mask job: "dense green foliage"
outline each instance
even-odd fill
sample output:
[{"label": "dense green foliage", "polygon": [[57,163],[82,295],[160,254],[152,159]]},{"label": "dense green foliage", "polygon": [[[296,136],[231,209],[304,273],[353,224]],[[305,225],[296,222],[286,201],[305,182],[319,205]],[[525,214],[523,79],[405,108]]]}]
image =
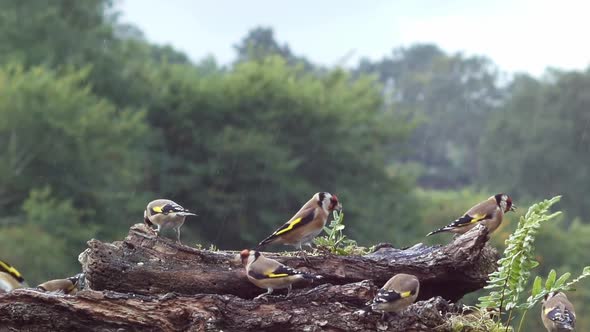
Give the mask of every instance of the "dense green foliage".
[{"label": "dense green foliage", "polygon": [[[489,283],[485,288],[491,290],[489,294],[480,298],[479,307],[481,311],[493,313],[500,321],[505,320],[504,324],[510,325],[519,311],[520,321],[517,331],[522,331],[526,315],[529,309],[533,308],[545,295],[554,292],[574,290],[573,286],[581,280],[590,276],[590,266],[584,267],[581,275],[568,282],[571,272],[566,272],[558,278],[555,270],[551,269],[544,284],[542,277],[536,276],[529,292],[527,286],[533,269],[539,266],[539,262],[535,256],[535,240],[541,226],[560,214],[560,212],[549,214],[549,208],[561,199],[560,195],[549,200],[545,200],[530,207],[525,216],[521,217],[516,229],[506,242],[506,247],[502,258],[498,261],[499,269],[491,274]],[[523,297],[525,292],[531,294],[525,301]]]},{"label": "dense green foliage", "polygon": [[[562,202],[564,209],[571,217],[578,216],[590,220],[590,205],[585,193],[590,183],[590,170],[582,165],[590,163],[590,114],[587,109],[590,102],[590,71],[582,72],[566,72],[550,71],[543,82],[526,76],[518,76],[511,85],[512,97],[501,110],[490,118],[482,146],[482,153],[486,155],[498,154],[503,158],[487,158],[481,169],[488,177],[498,179],[492,187],[501,188],[520,196],[538,197],[544,195],[565,194]],[[498,145],[492,142],[507,142]],[[506,168],[506,162],[510,163],[510,167]],[[522,124],[527,124],[523,129]]]},{"label": "dense green foliage", "polygon": [[[542,264],[531,273],[547,276],[553,266],[562,274],[589,265],[585,252],[590,249],[590,217],[585,190],[589,183],[588,162],[590,72],[551,72],[539,79],[523,75],[507,78],[485,57],[448,54],[434,45],[416,45],[394,49],[391,55],[377,61],[364,60],[354,69],[320,67],[276,40],[271,28],[254,28],[235,44],[236,61],[223,67],[212,57],[195,62],[171,47],[150,44],[136,28],[120,22],[109,0],[31,2],[0,0],[0,143],[0,256],[19,268],[31,283],[78,272],[77,256],[91,236],[107,241],[123,238],[131,224],[140,222],[146,202],[164,196],[198,212],[199,217],[189,219],[183,229],[183,242],[232,250],[253,245],[289,218],[315,191],[331,191],[339,196],[346,214],[346,229],[335,232],[333,239],[353,239],[365,247],[385,240],[403,248],[417,242],[442,243],[449,238],[443,234],[425,239],[424,234],[449,222],[472,205],[500,191],[511,194],[519,206],[549,195],[563,194],[559,222],[550,222],[538,231],[536,258]],[[580,311],[580,329],[590,328],[582,304],[590,302],[590,292],[580,289],[570,296]],[[509,214],[492,240],[500,248],[516,225],[517,215]]]},{"label": "dense green foliage", "polygon": [[517,228],[506,241],[506,247],[502,258],[498,261],[499,269],[491,274],[489,283],[486,289],[492,289],[489,296],[481,297],[479,306],[485,309],[493,309],[501,313],[503,310],[511,310],[520,306],[520,298],[524,290],[530,276],[531,270],[537,267],[539,263],[535,258],[535,251],[534,242],[538,231],[542,223],[550,220],[561,213],[558,212],[548,215],[549,208],[561,198],[559,196],[550,200],[546,200],[531,207],[525,216],[520,218]]},{"label": "dense green foliage", "polygon": [[344,223],[344,213],[339,213],[336,211],[333,212],[333,218],[329,225],[324,227],[325,235],[316,237],[313,241],[319,251],[324,251],[339,255],[364,255],[374,251],[374,247],[368,248],[360,246],[356,241],[347,237],[344,233],[346,226]]},{"label": "dense green foliage", "polygon": [[357,73],[375,73],[385,85],[384,96],[386,101],[397,108],[408,110],[419,124],[403,148],[409,152],[403,160],[414,165],[419,165],[422,170],[420,183],[427,186],[435,186],[441,188],[455,188],[460,185],[477,183],[478,174],[481,157],[478,153],[482,129],[486,128],[486,119],[501,103],[503,96],[503,89],[498,86],[498,71],[488,59],[481,57],[466,57],[460,54],[448,55],[436,46],[419,44],[408,48],[399,48],[394,50],[391,56],[375,63],[364,59],[359,66]]}]

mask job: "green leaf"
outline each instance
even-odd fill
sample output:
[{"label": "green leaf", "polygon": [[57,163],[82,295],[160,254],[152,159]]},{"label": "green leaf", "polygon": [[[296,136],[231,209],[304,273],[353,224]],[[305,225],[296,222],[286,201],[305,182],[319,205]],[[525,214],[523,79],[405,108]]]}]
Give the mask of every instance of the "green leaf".
[{"label": "green leaf", "polygon": [[556,281],[554,287],[560,287],[568,280],[571,275],[571,273],[570,272],[566,272]]},{"label": "green leaf", "polygon": [[542,278],[538,276],[537,276],[534,281],[532,289],[532,293],[531,291],[533,297],[540,293],[542,289]]},{"label": "green leaf", "polygon": [[556,271],[553,269],[550,271],[545,284],[545,289],[549,291],[553,286],[555,282],[556,278]]},{"label": "green leaf", "polygon": [[[557,202],[559,198],[555,197],[550,200],[545,200],[530,207],[525,216],[520,218],[516,229],[505,242],[506,246],[503,256],[498,262],[498,270],[490,274],[488,285],[484,288],[492,290],[487,297],[480,298],[480,305],[498,308],[503,311],[512,309],[523,310],[531,307],[537,301],[536,297],[544,292],[542,278],[538,277],[533,283],[531,291],[532,296],[522,302],[522,293],[526,292],[532,269],[538,267],[539,263],[535,258],[535,250],[534,243],[541,223],[555,217],[558,213],[549,214],[549,209],[553,203]],[[552,271],[546,281],[546,285],[548,289],[555,284],[556,272]]]}]

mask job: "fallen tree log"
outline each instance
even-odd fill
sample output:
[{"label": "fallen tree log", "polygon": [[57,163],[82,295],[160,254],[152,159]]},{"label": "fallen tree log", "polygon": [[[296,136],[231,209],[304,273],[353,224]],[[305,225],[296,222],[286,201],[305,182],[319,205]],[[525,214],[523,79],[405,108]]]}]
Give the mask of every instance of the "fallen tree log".
[{"label": "fallen tree log", "polygon": [[[131,227],[129,234],[122,242],[106,243],[92,239],[79,258],[86,276],[86,288],[74,296],[44,293],[31,289],[19,289],[0,296],[0,331],[295,331],[447,331],[442,327],[446,314],[458,310],[446,300],[456,301],[466,293],[479,289],[485,285],[489,273],[496,268],[497,252],[486,244],[487,233],[484,227],[477,227],[444,246],[429,247],[420,244],[404,250],[396,249],[389,245],[379,245],[377,251],[364,256],[337,256],[329,254],[309,256],[307,261],[295,256],[264,253],[290,266],[325,276],[318,282],[296,284],[291,297],[272,296],[266,301],[253,301],[253,297],[265,291],[248,282],[236,252],[203,250],[178,244],[171,240],[156,236],[142,223]],[[404,272],[416,275],[421,283],[418,302],[409,307],[403,314],[388,322],[382,321],[380,313],[363,316],[355,314],[393,274]]]},{"label": "fallen tree log", "polygon": [[0,331],[223,331],[413,331],[432,331],[443,324],[447,313],[455,310],[454,306],[439,297],[413,304],[400,316],[388,321],[382,321],[379,314],[360,315],[353,313],[361,305],[372,298],[377,288],[371,281],[344,285],[320,285],[313,289],[294,292],[290,298],[272,297],[267,302],[246,300],[232,295],[220,295],[216,294],[147,296],[106,291],[83,290],[74,296],[44,293],[29,289],[19,289],[0,297]]},{"label": "fallen tree log", "polygon": [[[131,229],[125,240],[112,243],[104,243],[94,239],[88,242],[89,248],[79,256],[89,287],[95,290],[111,290],[116,292],[149,295],[173,292],[181,294],[231,294],[248,300],[263,292],[247,281],[244,268],[237,257],[238,252],[201,250],[176,243],[166,238],[156,237],[144,224],[135,224]],[[337,256],[329,254],[308,257],[307,261],[295,256],[281,256],[270,253],[266,255],[294,268],[322,275],[321,283],[340,285],[371,279],[380,287],[395,273],[408,273],[416,275],[422,283],[418,300],[439,296],[454,302],[467,293],[480,289],[486,284],[488,274],[496,269],[497,251],[486,244],[487,233],[484,227],[477,227],[473,230],[456,238],[449,245],[430,247],[420,244],[405,250],[384,246],[373,253],[365,256]],[[299,284],[294,287],[309,286]]]}]

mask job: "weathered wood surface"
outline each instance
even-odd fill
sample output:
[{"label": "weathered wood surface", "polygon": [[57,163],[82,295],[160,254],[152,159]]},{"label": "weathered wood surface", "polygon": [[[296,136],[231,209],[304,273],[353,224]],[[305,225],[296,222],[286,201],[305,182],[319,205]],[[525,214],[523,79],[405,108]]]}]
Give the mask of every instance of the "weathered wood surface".
[{"label": "weathered wood surface", "polygon": [[[124,241],[109,243],[92,240],[88,242],[89,248],[79,256],[89,285],[94,290],[108,290],[146,295],[172,292],[189,295],[196,294],[231,294],[247,299],[264,292],[247,282],[244,269],[238,258],[238,252],[200,250],[176,243],[166,238],[156,237],[142,224],[133,225]],[[336,256],[332,255],[308,256],[307,262],[299,257],[266,253],[264,254],[292,267],[322,275],[321,282],[339,285],[367,280],[372,280],[381,287],[395,273],[408,273],[416,275],[421,283],[419,300],[439,296],[452,301],[460,299],[464,294],[480,289],[485,285],[488,274],[496,268],[497,252],[486,244],[487,233],[482,226],[473,231],[456,238],[449,245],[433,247],[418,245],[405,250],[384,247],[366,256]],[[294,287],[310,287],[304,283]]]},{"label": "weathered wood surface", "polygon": [[[285,299],[283,291],[265,301],[255,301],[251,299],[264,291],[248,282],[236,252],[201,250],[178,244],[171,240],[156,236],[142,223],[131,227],[129,234],[122,242],[106,243],[93,239],[79,258],[86,276],[86,289],[73,296],[44,293],[30,289],[21,289],[0,295],[0,332],[9,331],[442,331],[446,313],[456,310],[447,300],[455,301],[467,293],[479,289],[485,285],[488,274],[496,268],[497,252],[486,244],[487,232],[481,226],[443,246],[430,247],[419,244],[403,251],[387,245],[380,245],[378,250],[366,256],[338,256],[330,255],[308,256],[308,262],[296,256],[281,256],[270,253],[265,254],[295,268],[319,274],[325,277],[318,282],[297,284],[291,297]],[[404,272],[414,274],[420,279],[421,287],[418,302],[409,307],[401,316],[387,322],[381,321],[381,315],[373,313],[363,316],[355,314],[393,274]]]},{"label": "weathered wood surface", "polygon": [[274,297],[266,301],[254,301],[242,299],[232,295],[202,294],[189,296],[181,295],[148,296],[102,291],[85,290],[74,296],[49,294],[27,289],[20,289],[0,297],[0,331],[98,331],[102,332],[117,331],[312,331],[431,331],[443,324],[445,314],[455,308],[440,297],[416,303],[408,308],[402,315],[383,322],[380,314],[359,315],[354,312],[371,297],[378,288],[370,282],[334,286],[325,284],[312,289],[294,292],[290,298]]}]

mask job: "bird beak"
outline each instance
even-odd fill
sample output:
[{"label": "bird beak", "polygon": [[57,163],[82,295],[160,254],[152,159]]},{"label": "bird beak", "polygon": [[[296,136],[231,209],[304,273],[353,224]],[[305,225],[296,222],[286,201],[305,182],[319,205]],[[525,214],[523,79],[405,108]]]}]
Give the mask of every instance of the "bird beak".
[{"label": "bird beak", "polygon": [[341,210],[342,212],[343,207],[341,203],[337,203],[339,204],[334,208],[340,212]]},{"label": "bird beak", "polygon": [[509,211],[514,211],[512,212],[516,211],[516,208],[518,208],[514,205],[512,205]]},{"label": "bird beak", "polygon": [[189,212],[179,212],[176,214],[183,216],[197,216],[197,214]]}]

